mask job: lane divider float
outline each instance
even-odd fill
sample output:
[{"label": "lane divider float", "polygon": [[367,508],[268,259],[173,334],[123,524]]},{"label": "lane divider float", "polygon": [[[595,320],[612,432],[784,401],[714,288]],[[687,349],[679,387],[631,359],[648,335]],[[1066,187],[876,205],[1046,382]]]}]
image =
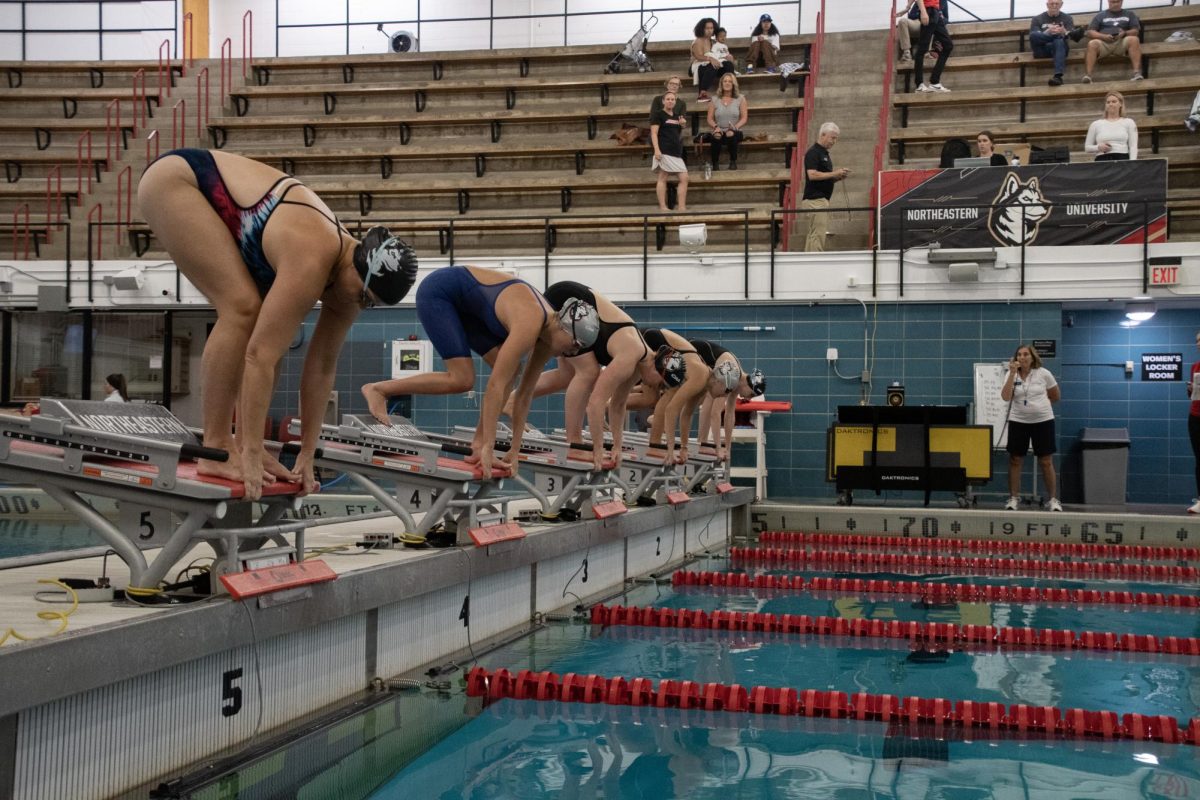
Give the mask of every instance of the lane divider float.
[{"label": "lane divider float", "polygon": [[995,573],[1102,579],[1118,579],[1194,584],[1200,576],[1200,569],[1192,566],[1117,563],[1105,561],[1060,561],[1041,558],[1004,558],[917,554],[902,554],[773,548],[731,547],[730,560],[771,565],[804,566],[895,572],[965,571],[971,573]]},{"label": "lane divider float", "polygon": [[1008,731],[1076,739],[1100,738],[1200,745],[1200,719],[1191,719],[1185,727],[1170,715],[1153,716],[1131,713],[1120,716],[1115,711],[1014,704],[1008,708],[1001,703],[859,693],[849,695],[843,692],[712,683],[665,679],[655,683],[646,678],[605,677],[593,674],[518,671],[515,675],[505,668],[492,671],[476,666],[467,675],[467,696],[484,698],[485,702],[511,699],[666,708],[875,721],[923,726],[923,735],[931,735],[928,726],[973,730]]},{"label": "lane divider float", "polygon": [[755,589],[816,593],[820,592],[867,593],[902,595],[932,603],[955,602],[1098,604],[1177,608],[1200,608],[1200,595],[1047,587],[1001,586],[964,583],[931,583],[854,578],[814,577],[807,580],[799,576],[710,571],[679,571],[672,574],[673,586]]}]

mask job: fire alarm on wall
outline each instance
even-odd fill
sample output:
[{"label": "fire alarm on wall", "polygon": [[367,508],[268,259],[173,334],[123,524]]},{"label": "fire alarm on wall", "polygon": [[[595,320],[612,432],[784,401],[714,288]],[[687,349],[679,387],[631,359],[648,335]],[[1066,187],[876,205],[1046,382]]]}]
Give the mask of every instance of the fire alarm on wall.
[{"label": "fire alarm on wall", "polygon": [[895,407],[903,406],[905,402],[905,387],[897,381],[893,381],[887,388],[886,393],[886,402],[888,406]]}]

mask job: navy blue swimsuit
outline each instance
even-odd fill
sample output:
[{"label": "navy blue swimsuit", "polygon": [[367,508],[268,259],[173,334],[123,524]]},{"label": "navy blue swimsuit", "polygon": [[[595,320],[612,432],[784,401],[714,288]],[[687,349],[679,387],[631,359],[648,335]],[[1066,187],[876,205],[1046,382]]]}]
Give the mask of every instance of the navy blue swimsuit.
[{"label": "navy blue swimsuit", "polygon": [[483,284],[464,266],[451,266],[437,269],[419,284],[416,296],[418,316],[431,342],[443,360],[470,356],[473,351],[482,356],[503,343],[509,333],[495,314],[495,304],[500,294],[512,284],[523,284],[539,302],[545,323],[546,310],[537,291],[529,284],[517,278],[495,284]]}]

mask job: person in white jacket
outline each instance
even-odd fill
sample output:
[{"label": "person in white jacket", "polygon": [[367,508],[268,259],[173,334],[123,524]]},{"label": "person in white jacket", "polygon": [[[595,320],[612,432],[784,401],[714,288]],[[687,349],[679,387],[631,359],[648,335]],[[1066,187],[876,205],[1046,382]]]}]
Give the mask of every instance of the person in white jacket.
[{"label": "person in white jacket", "polygon": [[1095,161],[1112,160],[1137,160],[1138,142],[1137,126],[1134,120],[1124,116],[1124,99],[1122,94],[1113,90],[1105,96],[1105,112],[1103,117],[1090,124],[1085,143],[1085,151],[1096,155]]},{"label": "person in white jacket", "polygon": [[769,14],[762,14],[758,24],[754,29],[750,37],[751,41],[746,61],[746,73],[752,73],[757,66],[765,67],[768,72],[773,74],[778,71],[778,60],[777,56],[780,46],[780,35]]}]

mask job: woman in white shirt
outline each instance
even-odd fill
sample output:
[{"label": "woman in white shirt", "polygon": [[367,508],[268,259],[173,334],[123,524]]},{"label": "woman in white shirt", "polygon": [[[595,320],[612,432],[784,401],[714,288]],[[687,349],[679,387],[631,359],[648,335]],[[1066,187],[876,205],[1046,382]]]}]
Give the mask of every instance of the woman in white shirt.
[{"label": "woman in white shirt", "polygon": [[1041,359],[1031,346],[1020,345],[1009,363],[1009,371],[1001,391],[1001,398],[1009,404],[1007,417],[1009,465],[1008,478],[1010,496],[1005,506],[1005,510],[1015,510],[1019,507],[1020,477],[1024,456],[1031,443],[1042,473],[1046,491],[1050,498],[1048,506],[1049,511],[1062,511],[1062,505],[1057,496],[1057,485],[1053,457],[1056,451],[1055,425],[1052,404],[1060,399],[1061,395],[1058,385],[1052,374],[1042,366]]},{"label": "woman in white shirt", "polygon": [[1086,152],[1096,154],[1095,161],[1110,160],[1137,160],[1138,138],[1136,123],[1131,119],[1124,116],[1125,108],[1123,94],[1112,90],[1105,96],[1105,110],[1104,117],[1093,122],[1089,128],[1085,144]]},{"label": "woman in white shirt", "polygon": [[746,60],[746,73],[753,73],[756,66],[764,66],[768,72],[773,74],[777,72],[778,62],[777,54],[780,48],[780,35],[769,14],[762,14],[757,25],[752,32],[750,38],[750,45]]},{"label": "woman in white shirt", "polygon": [[105,402],[129,402],[126,378],[120,373],[114,373],[106,376],[104,390],[106,394]]}]

